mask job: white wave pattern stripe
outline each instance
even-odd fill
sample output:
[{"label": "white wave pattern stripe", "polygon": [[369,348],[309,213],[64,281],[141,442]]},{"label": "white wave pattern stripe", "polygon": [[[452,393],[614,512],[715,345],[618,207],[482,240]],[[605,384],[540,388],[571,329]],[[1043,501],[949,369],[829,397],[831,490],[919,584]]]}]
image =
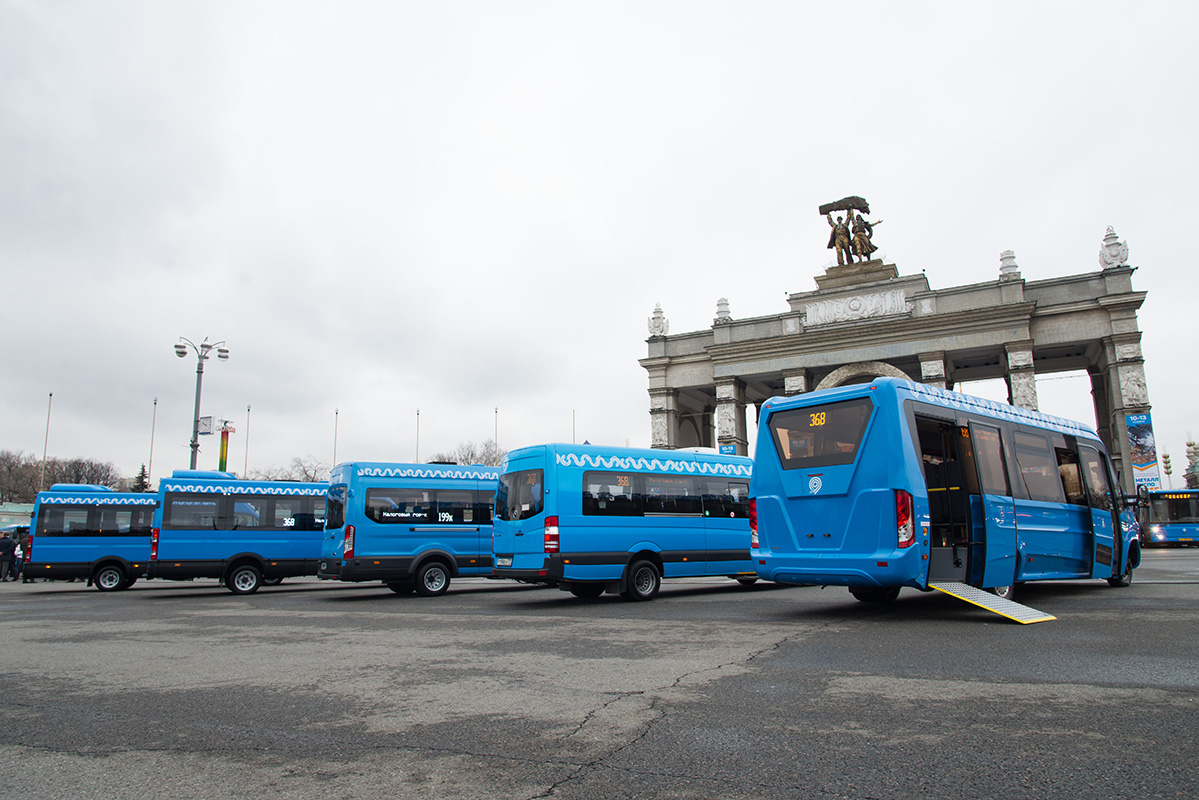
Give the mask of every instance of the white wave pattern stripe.
[{"label": "white wave pattern stripe", "polygon": [[656,458],[612,456],[608,457],[586,454],[557,454],[556,459],[558,466],[569,466],[644,471],[672,472],[707,475],[742,476],[747,478],[751,476],[751,466],[744,464],[731,464],[698,462]]},{"label": "white wave pattern stripe", "polygon": [[196,485],[188,484],[167,484],[163,487],[166,491],[223,494],[297,495],[324,496],[328,491],[323,487],[272,487],[250,486],[233,486],[200,484]]},{"label": "white wave pattern stripe", "polygon": [[156,495],[150,495],[144,498],[97,497],[93,495],[86,495],[82,496],[56,496],[43,498],[41,502],[45,505],[60,504],[116,505],[153,505],[157,502]]},{"label": "white wave pattern stripe", "polygon": [[498,471],[463,471],[459,470],[447,471],[432,470],[417,468],[360,468],[357,472],[358,477],[395,477],[418,478],[451,479],[487,479],[498,480],[499,476]]}]

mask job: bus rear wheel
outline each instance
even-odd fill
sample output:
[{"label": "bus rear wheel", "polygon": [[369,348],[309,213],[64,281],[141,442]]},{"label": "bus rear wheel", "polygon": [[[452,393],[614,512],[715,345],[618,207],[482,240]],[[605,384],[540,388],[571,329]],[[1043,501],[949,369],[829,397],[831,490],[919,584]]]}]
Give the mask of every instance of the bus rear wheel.
[{"label": "bus rear wheel", "polygon": [[995,587],[986,590],[994,595],[1002,599],[1009,600],[1009,601],[1013,599],[1015,592],[1015,586],[1011,585]]},{"label": "bus rear wheel", "polygon": [[629,567],[627,579],[627,587],[621,594],[626,600],[647,601],[652,599],[658,594],[661,584],[661,575],[656,565],[647,560],[640,560],[635,562]]},{"label": "bus rear wheel", "polygon": [[604,593],[605,587],[602,583],[583,583],[570,585],[569,592],[577,598],[588,599],[594,599],[598,598]]},{"label": "bus rear wheel", "polygon": [[231,571],[226,579],[226,586],[232,593],[242,595],[252,594],[258,590],[262,584],[262,576],[260,570],[252,564],[243,564],[236,567]]},{"label": "bus rear wheel", "polygon": [[850,587],[849,590],[852,596],[860,602],[873,603],[890,603],[897,599],[900,591],[900,587]]},{"label": "bus rear wheel", "polygon": [[753,586],[759,579],[756,577],[748,578],[750,577],[743,577],[739,578],[736,578],[737,581],[741,586],[746,587]]},{"label": "bus rear wheel", "polygon": [[1131,558],[1128,559],[1123,573],[1119,576],[1107,578],[1107,583],[1113,587],[1121,588],[1130,586],[1132,582],[1132,573]]},{"label": "bus rear wheel", "polygon": [[450,583],[450,574],[445,565],[438,561],[430,561],[421,566],[416,574],[415,586],[417,593],[423,596],[429,597],[442,595],[446,592]]},{"label": "bus rear wheel", "polygon": [[114,565],[104,565],[95,574],[93,581],[97,589],[103,592],[120,590],[126,588],[127,577],[124,571],[120,566]]}]

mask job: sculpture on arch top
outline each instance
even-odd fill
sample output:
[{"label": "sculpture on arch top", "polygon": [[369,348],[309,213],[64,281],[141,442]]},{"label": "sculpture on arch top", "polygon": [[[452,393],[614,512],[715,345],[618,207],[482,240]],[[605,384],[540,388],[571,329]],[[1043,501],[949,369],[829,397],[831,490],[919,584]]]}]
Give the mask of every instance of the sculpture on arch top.
[{"label": "sculpture on arch top", "polygon": [[[825,215],[832,230],[827,248],[836,250],[838,266],[853,262],[856,255],[859,262],[867,262],[878,248],[872,242],[873,226],[881,224],[882,220],[873,223],[863,218],[861,213],[870,214],[869,206],[866,200],[857,196],[850,196],[835,202],[822,205],[819,209],[820,213]],[[838,216],[834,222],[832,211],[844,210],[848,212],[846,218]]]}]

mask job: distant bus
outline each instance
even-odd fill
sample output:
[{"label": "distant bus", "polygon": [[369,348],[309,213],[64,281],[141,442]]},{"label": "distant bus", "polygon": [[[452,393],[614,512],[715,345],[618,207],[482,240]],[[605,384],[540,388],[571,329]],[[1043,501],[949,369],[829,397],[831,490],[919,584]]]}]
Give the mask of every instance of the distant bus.
[{"label": "distant bus", "polygon": [[25,579],[83,579],[101,591],[114,591],[128,588],[145,575],[150,556],[153,521],[158,499],[156,494],[116,492],[107,487],[87,484],[55,484],[47,491],[39,492],[35,500],[25,551]]},{"label": "distant bus", "polygon": [[489,467],[460,465],[357,462],[335,466],[327,491],[327,516],[318,574],[319,578],[358,582],[380,581],[399,595],[415,591],[424,597],[444,594],[455,576],[491,576],[492,510],[499,470]]},{"label": "distant bus", "polygon": [[595,598],[608,591],[630,600],[649,600],[657,595],[663,578],[724,576],[749,584],[757,579],[749,551],[749,493],[752,462],[748,458],[696,452],[550,444],[512,450],[503,463],[496,504],[494,546],[496,576],[555,585],[582,598]]},{"label": "distant bus", "polygon": [[1128,586],[1140,555],[1134,509],[1126,505],[1103,445],[1093,430],[1082,424],[999,403],[902,380],[879,378],[873,382],[767,401],[761,410],[752,491],[755,512],[754,557],[758,574],[764,579],[791,584],[844,585],[859,601],[892,601],[903,586],[925,589],[937,581],[963,584],[1009,597],[1013,586],[1030,580],[1101,578],[1114,586]]},{"label": "distant bus", "polygon": [[1169,545],[1194,546],[1199,542],[1199,490],[1168,490],[1149,492],[1149,501],[1142,532],[1142,541],[1147,546],[1165,546]]},{"label": "distant bus", "polygon": [[323,531],[327,483],[239,480],[232,473],[204,471],[178,470],[161,482],[159,492],[160,503],[151,540],[148,577],[168,580],[219,579],[234,594],[249,594],[257,591],[263,583],[273,584],[289,577],[316,575]]}]

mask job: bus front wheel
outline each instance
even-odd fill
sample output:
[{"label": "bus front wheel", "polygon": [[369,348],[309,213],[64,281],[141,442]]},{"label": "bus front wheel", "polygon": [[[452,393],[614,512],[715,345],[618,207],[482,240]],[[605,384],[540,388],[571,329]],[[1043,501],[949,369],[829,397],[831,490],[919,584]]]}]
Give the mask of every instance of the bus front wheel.
[{"label": "bus front wheel", "polygon": [[244,564],[236,567],[231,571],[226,580],[226,586],[232,593],[242,595],[252,594],[258,590],[262,584],[262,575],[258,568],[251,564]]},{"label": "bus front wheel", "polygon": [[450,574],[445,565],[438,561],[430,561],[421,566],[416,575],[415,587],[418,594],[428,597],[443,595],[446,591],[450,583]]},{"label": "bus front wheel", "polygon": [[647,601],[652,599],[658,594],[661,584],[661,575],[656,565],[647,560],[640,560],[633,563],[629,568],[626,588],[621,594],[626,600]]},{"label": "bus front wheel", "polygon": [[849,590],[852,596],[860,602],[873,603],[887,603],[892,602],[897,599],[900,591],[900,587],[850,587]]},{"label": "bus front wheel", "polygon": [[126,583],[127,579],[124,571],[120,566],[114,565],[105,565],[96,572],[93,582],[98,590],[103,592],[120,590],[126,588]]}]

